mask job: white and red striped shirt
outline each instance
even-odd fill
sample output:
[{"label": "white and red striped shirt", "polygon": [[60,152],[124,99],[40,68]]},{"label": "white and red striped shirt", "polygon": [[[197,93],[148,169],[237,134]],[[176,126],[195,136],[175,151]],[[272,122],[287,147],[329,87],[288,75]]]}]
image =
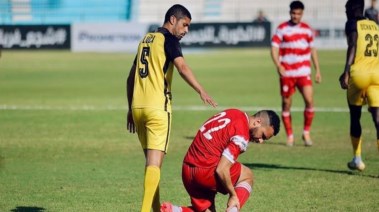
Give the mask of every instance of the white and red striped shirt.
[{"label": "white and red striped shirt", "polygon": [[286,69],[285,77],[295,77],[306,76],[310,75],[311,71],[311,50],[314,46],[314,38],[313,31],[308,24],[302,22],[298,24],[294,25],[289,21],[283,23],[278,26],[274,35],[273,34],[271,45],[279,48],[279,59],[282,66]]}]

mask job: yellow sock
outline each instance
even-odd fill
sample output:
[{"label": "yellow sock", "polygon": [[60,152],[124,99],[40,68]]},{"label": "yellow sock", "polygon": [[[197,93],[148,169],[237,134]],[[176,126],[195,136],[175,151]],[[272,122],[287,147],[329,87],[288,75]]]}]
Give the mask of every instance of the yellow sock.
[{"label": "yellow sock", "polygon": [[160,179],[160,168],[156,166],[147,166],[145,174],[144,183],[144,191],[141,212],[150,212],[152,207],[152,203],[155,195],[156,195],[156,191],[158,187]]},{"label": "yellow sock", "polygon": [[152,206],[154,212],[160,212],[160,197],[159,188],[159,184],[158,186],[155,193],[153,201]]},{"label": "yellow sock", "polygon": [[353,148],[353,152],[354,156],[359,157],[361,156],[361,149],[362,139],[360,137],[358,138],[351,136],[351,141]]}]

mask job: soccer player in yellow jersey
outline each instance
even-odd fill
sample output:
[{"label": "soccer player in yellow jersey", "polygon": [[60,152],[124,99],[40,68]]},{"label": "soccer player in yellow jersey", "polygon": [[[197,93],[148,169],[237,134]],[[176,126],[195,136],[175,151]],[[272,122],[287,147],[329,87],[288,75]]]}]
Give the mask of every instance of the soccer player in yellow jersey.
[{"label": "soccer player in yellow jersey", "polygon": [[127,80],[127,97],[128,101],[127,128],[131,133],[137,132],[139,140],[145,155],[146,162],[145,166],[144,189],[141,212],[150,212],[151,207],[156,212],[160,210],[159,189],[160,171],[164,156],[167,152],[171,125],[171,85],[174,65],[182,78],[199,94],[202,101],[216,108],[217,103],[211,98],[196,79],[190,68],[186,63],[184,59],[179,41],[188,33],[191,20],[191,14],[184,6],[177,4],[170,7],[166,14],[163,26],[155,32],[146,34],[139,44],[138,51]]},{"label": "soccer player in yellow jersey", "polygon": [[362,128],[360,122],[362,106],[367,103],[376,129],[377,143],[379,151],[379,51],[379,32],[378,25],[373,21],[364,18],[363,14],[364,4],[364,0],[348,0],[345,6],[346,10],[347,20],[345,28],[348,43],[347,56],[344,70],[339,79],[340,83],[342,89],[347,89],[347,97],[350,113],[350,133],[354,156],[352,161],[347,164],[349,169],[363,171],[365,167],[361,157],[362,133]]}]

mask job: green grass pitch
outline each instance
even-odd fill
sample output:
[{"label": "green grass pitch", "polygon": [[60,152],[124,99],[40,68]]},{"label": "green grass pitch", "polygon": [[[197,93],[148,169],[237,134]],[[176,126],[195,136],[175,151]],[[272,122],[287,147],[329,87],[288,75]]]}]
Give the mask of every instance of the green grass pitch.
[{"label": "green grass pitch", "polygon": [[[140,211],[143,184],[144,158],[137,137],[127,132],[125,126],[126,104],[125,81],[135,54],[115,53],[110,54],[90,53],[74,53],[62,51],[4,51],[0,60],[0,211]],[[339,88],[338,77],[344,67],[345,51],[319,51],[323,83],[314,85],[316,113],[312,130],[314,146],[306,149],[301,141],[303,101],[298,93],[293,98],[293,120],[296,142],[293,148],[286,147],[284,130],[264,145],[250,144],[247,152],[240,156],[239,161],[251,168],[255,176],[254,191],[242,211],[374,211],[378,210],[379,174],[379,156],[375,140],[375,130],[366,107],[362,115],[363,135],[363,159],[367,165],[363,173],[350,172],[345,165],[353,157],[349,137],[349,121],[344,91]],[[222,109],[232,107],[241,108],[250,113],[262,108],[269,108],[280,112],[280,102],[278,78],[267,49],[216,49],[216,50],[192,53],[184,51],[186,59],[200,82],[220,105],[216,110],[202,104],[198,95],[175,72],[173,87],[173,121],[170,147],[162,168],[161,185],[161,200],[168,201],[181,205],[189,205],[189,200],[181,181],[181,161],[199,126],[210,116]],[[217,195],[217,210],[224,211],[227,196]]]}]

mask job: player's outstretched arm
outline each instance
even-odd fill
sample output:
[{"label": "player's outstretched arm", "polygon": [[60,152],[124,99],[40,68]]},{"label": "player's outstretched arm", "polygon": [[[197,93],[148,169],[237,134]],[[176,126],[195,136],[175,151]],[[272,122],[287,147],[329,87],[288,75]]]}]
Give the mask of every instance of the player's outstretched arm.
[{"label": "player's outstretched arm", "polygon": [[178,57],[174,59],[174,64],[182,78],[198,93],[199,93],[200,97],[205,104],[209,104],[213,107],[217,107],[217,103],[208,94],[203,88],[197,80],[195,76],[190,68],[186,63],[183,57]]}]

